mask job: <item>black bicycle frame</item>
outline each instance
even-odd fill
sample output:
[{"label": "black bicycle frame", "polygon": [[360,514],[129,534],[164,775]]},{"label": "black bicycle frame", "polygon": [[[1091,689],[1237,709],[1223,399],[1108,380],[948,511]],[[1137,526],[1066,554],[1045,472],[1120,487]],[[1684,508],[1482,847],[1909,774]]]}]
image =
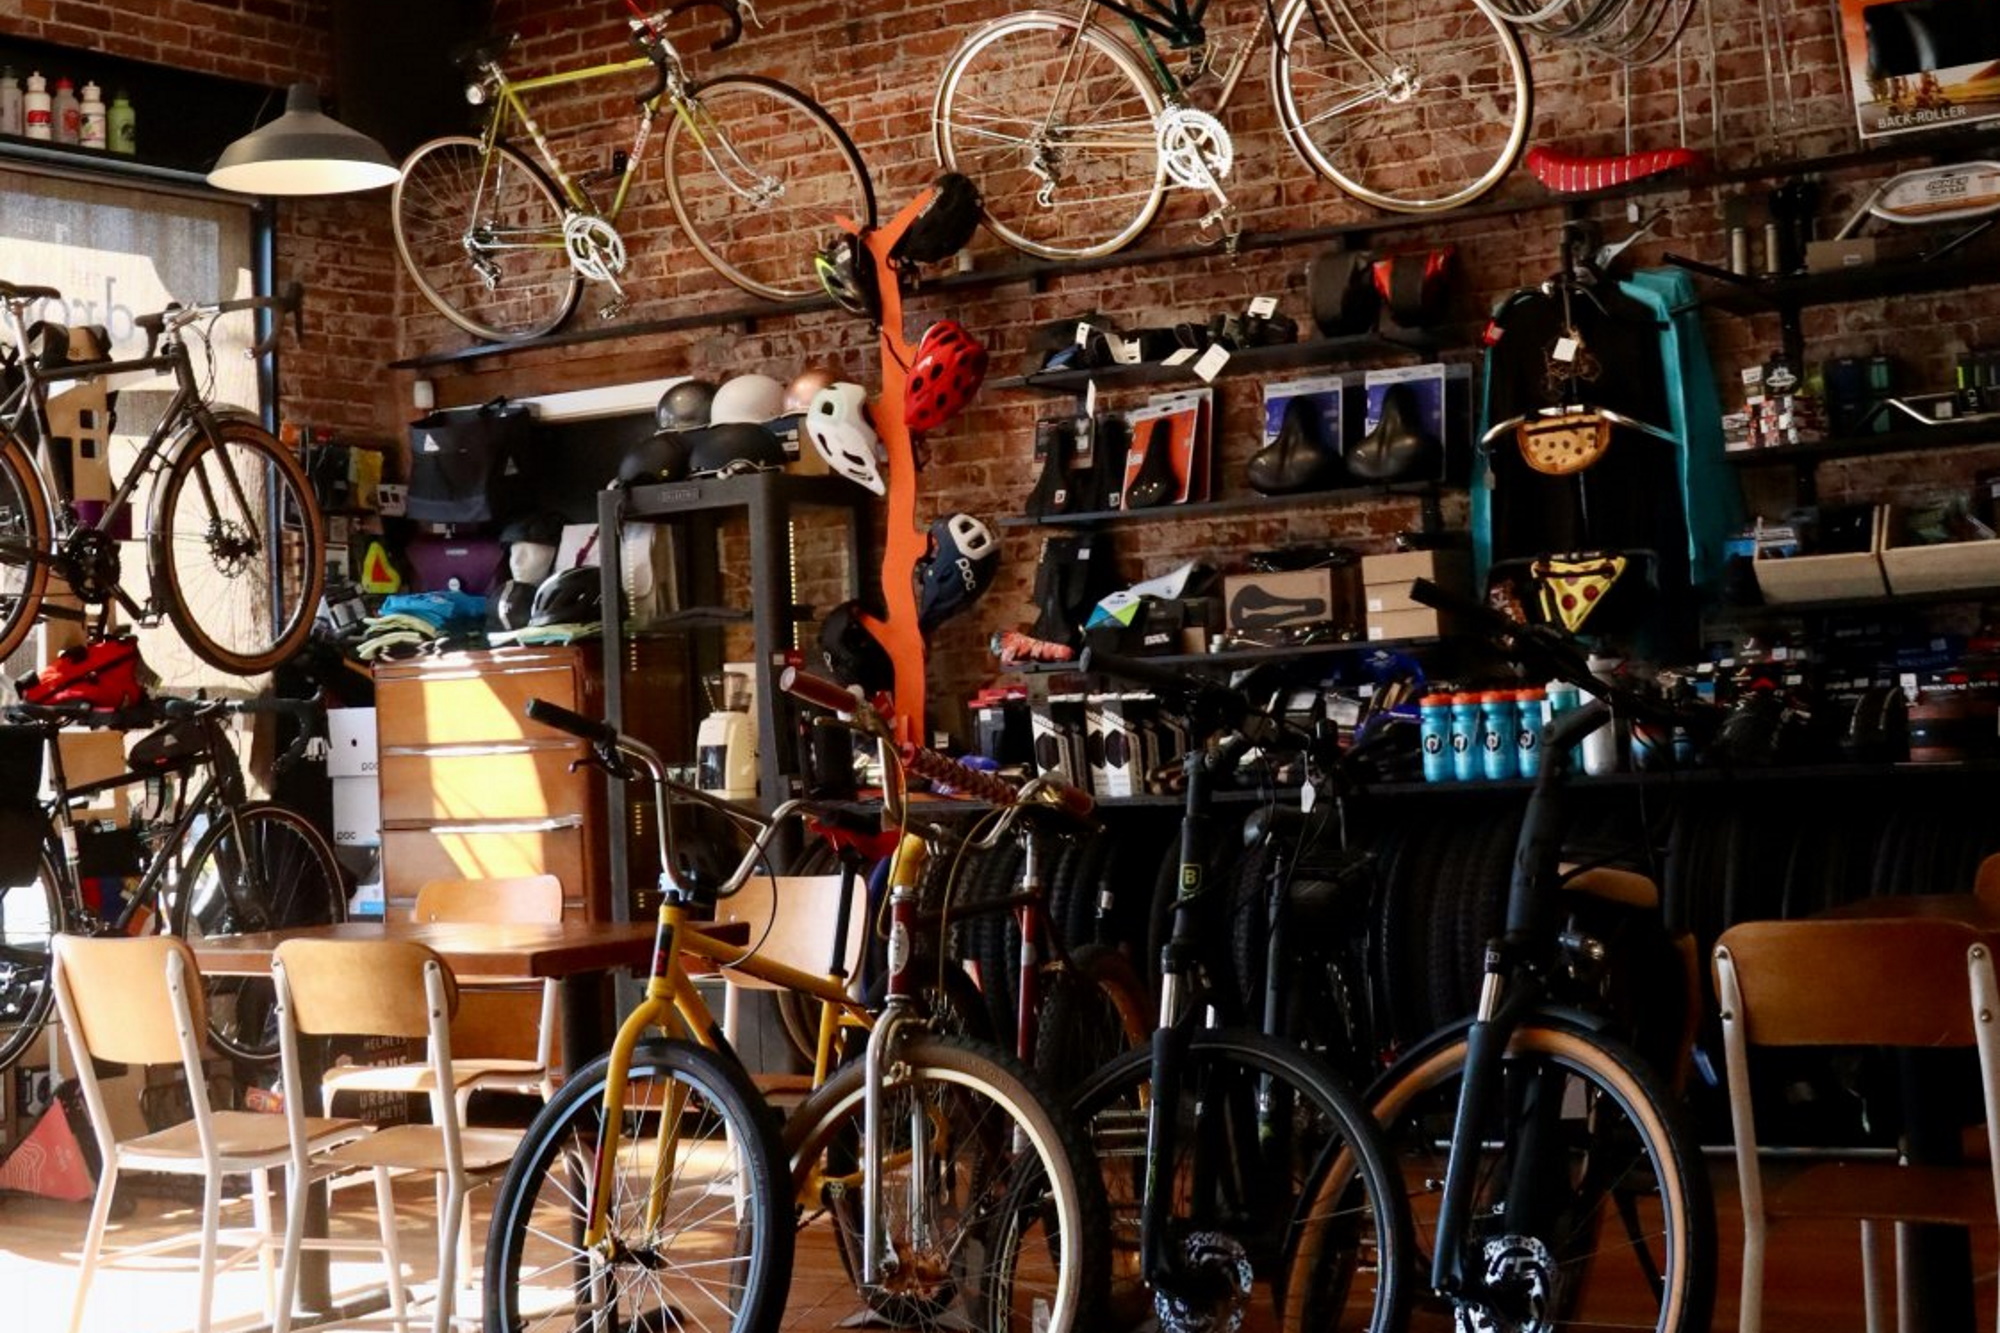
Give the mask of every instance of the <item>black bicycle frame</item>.
[{"label": "black bicycle frame", "polygon": [[1138,0],[1136,5],[1117,0],[1090,0],[1096,7],[1116,14],[1124,18],[1143,33],[1149,33],[1165,39],[1176,49],[1199,44],[1206,36],[1202,21],[1210,0],[1170,0]]}]

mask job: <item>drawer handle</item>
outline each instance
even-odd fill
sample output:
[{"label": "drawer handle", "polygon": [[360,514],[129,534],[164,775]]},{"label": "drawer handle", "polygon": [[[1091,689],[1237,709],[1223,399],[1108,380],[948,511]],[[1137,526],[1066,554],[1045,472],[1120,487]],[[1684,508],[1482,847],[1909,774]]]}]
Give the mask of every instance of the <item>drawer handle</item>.
[{"label": "drawer handle", "polygon": [[456,744],[382,747],[383,756],[425,758],[469,758],[549,752],[561,753],[576,752],[579,748],[573,740],[542,740],[482,742]]},{"label": "drawer handle", "polygon": [[425,825],[423,830],[436,834],[538,833],[583,827],[582,815],[568,815],[528,821],[488,821],[452,824],[437,823]]}]

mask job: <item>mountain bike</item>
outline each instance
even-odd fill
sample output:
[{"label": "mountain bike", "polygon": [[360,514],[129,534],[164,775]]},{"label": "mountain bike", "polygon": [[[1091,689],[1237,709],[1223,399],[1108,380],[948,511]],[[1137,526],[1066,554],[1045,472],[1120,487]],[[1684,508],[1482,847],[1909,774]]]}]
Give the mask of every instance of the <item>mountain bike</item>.
[{"label": "mountain bike", "polygon": [[1201,229],[1232,240],[1238,227],[1225,183],[1235,163],[1235,142],[1221,118],[1260,49],[1270,50],[1270,90],[1286,141],[1310,168],[1356,199],[1390,211],[1431,214],[1467,204],[1497,185],[1521,152],[1532,114],[1528,63],[1514,31],[1482,0],[1285,0],[1260,0],[1254,26],[1232,54],[1210,39],[1205,22],[1210,0],[1081,0],[1074,14],[1032,9],[985,24],[964,42],[948,63],[934,101],[933,132],[939,162],[972,178],[982,190],[989,227],[1008,244],[1046,259],[1077,259],[1107,256],[1128,244],[1153,220],[1170,185],[1207,196]]},{"label": "mountain bike", "polygon": [[[747,74],[693,80],[664,26],[688,8],[721,10],[729,29],[710,49],[720,52],[741,36],[746,0],[686,0],[650,17],[629,0],[635,59],[527,78],[513,78],[499,63],[514,41],[510,35],[477,43],[456,58],[471,75],[467,98],[490,109],[479,135],[436,138],[412,151],[391,194],[396,249],[421,292],[445,317],[477,338],[500,342],[546,335],[570,317],[586,281],[609,286],[613,296],[598,313],[608,319],[623,312],[627,246],[616,226],[663,111],[665,195],[688,241],[708,264],[738,287],[768,300],[790,300],[821,292],[812,261],[821,235],[838,215],[872,226],[876,207],[867,168],[846,132],[806,94],[775,80]],[[525,102],[529,95],[651,68],[654,82],[637,100],[638,117],[630,143],[603,172],[566,171]],[[516,122],[532,142],[540,167],[509,139]],[[612,185],[609,201],[600,204],[590,187]]]},{"label": "mountain bike", "polygon": [[[664,1328],[716,1322],[739,1333],[774,1329],[787,1295],[795,1242],[793,1221],[828,1217],[870,1311],[901,1326],[1065,1333],[1090,1329],[1091,1276],[1101,1270],[1102,1200],[1080,1142],[1047,1107],[1031,1076],[996,1048],[930,1031],[919,1005],[912,961],[917,881],[927,859],[923,839],[902,835],[901,756],[885,743],[896,857],[890,874],[889,992],[862,1057],[838,1069],[788,1119],[781,1142],[771,1115],[688,977],[689,960],[707,960],[808,993],[849,1012],[860,1005],[840,978],[819,978],[757,958],[754,946],[716,936],[697,922],[697,893],[678,878],[671,802],[694,800],[755,829],[739,864],[713,892],[725,898],[755,873],[779,827],[801,815],[838,821],[838,809],[788,799],[766,821],[668,779],[658,754],[612,727],[536,700],[528,716],[591,742],[593,761],[652,788],[663,815],[657,822],[663,866],[659,934],[644,998],[623,1023],[609,1053],[580,1069],[536,1118],[496,1197],[485,1272],[487,1327],[520,1331],[571,1327]],[[870,711],[837,687],[787,672],[782,686],[884,738]]]},{"label": "mountain bike", "polygon": [[[1411,596],[1452,614],[1534,669],[1573,683],[1601,700],[1552,719],[1543,736],[1540,768],[1518,839],[1503,931],[1487,945],[1477,1013],[1406,1051],[1368,1094],[1411,1193],[1419,1246],[1429,1245],[1428,1270],[1413,1318],[1419,1326],[1525,1333],[1605,1323],[1679,1333],[1707,1328],[1714,1297],[1716,1224],[1705,1165],[1676,1098],[1659,1072],[1618,1036],[1602,1002],[1608,967],[1606,942],[1581,923],[1583,875],[1564,875],[1561,858],[1572,748],[1619,713],[1673,724],[1687,717],[1592,676],[1577,645],[1548,629],[1518,624],[1481,605],[1419,580]],[[1335,1171],[1317,1186],[1323,1202],[1336,1201],[1352,1189]],[[1301,1264],[1309,1263],[1324,1237],[1309,1232],[1297,1250]]]},{"label": "mountain bike", "polygon": [[[316,702],[270,699],[240,701],[160,697],[115,713],[76,705],[9,705],[0,738],[10,790],[4,837],[11,846],[10,870],[0,877],[0,1069],[26,1053],[51,1013],[50,941],[56,933],[110,935],[166,931],[190,940],[345,920],[346,892],[331,846],[306,817],[274,802],[249,799],[227,719],[242,714],[279,713],[309,721],[324,716]],[[217,1048],[243,1060],[275,1061],[278,1051],[274,992],[268,979],[218,977],[205,980],[209,1034]],[[86,837],[73,810],[118,789],[139,789],[132,825],[139,857],[137,884],[111,898],[96,875],[87,894],[80,850]],[[55,730],[78,725],[124,730],[154,728],[132,748],[130,772],[74,786],[66,780]],[[304,730],[278,762],[280,771],[298,760],[311,742]],[[34,791],[45,751],[49,782],[46,799]]]},{"label": "mountain bike", "polygon": [[[149,341],[140,358],[73,360],[67,355],[68,331],[48,323],[30,326],[29,309],[61,297],[56,289],[0,282],[11,346],[0,351],[0,658],[20,648],[42,611],[51,576],[59,577],[103,627],[114,607],[141,624],[166,617],[197,656],[223,671],[246,676],[268,671],[291,656],[309,637],[325,581],[324,524],[310,484],[297,459],[250,414],[211,405],[187,345],[224,313],[288,310],[299,328],[301,290],[295,283],[281,295],[181,306],[134,319]],[[47,403],[52,384],[135,371],[172,373],[174,393],[132,464],[94,520],[81,519],[51,452]],[[143,602],[123,584],[120,538],[140,504],[143,485],[149,590]],[[277,344],[276,326],[248,354],[260,358]]]}]

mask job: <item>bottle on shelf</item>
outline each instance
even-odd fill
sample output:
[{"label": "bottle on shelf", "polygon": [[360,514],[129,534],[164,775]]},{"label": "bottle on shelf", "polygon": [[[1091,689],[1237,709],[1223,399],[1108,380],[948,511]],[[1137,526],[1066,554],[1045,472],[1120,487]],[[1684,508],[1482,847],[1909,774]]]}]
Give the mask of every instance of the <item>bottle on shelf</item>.
[{"label": "bottle on shelf", "polygon": [[[1546,688],[1546,718],[1550,723],[1558,716],[1581,706],[1582,697],[1580,689],[1572,683],[1564,681],[1552,681]],[[1581,757],[1576,746],[1571,748],[1569,758],[1573,769],[1580,767]]]},{"label": "bottle on shelf", "polygon": [[20,82],[13,68],[9,66],[0,69],[0,135],[21,135],[24,129],[23,118],[23,94]]},{"label": "bottle on shelf", "polygon": [[1545,724],[1547,702],[1544,691],[1539,688],[1524,688],[1514,692],[1516,765],[1519,777],[1531,779],[1539,776],[1542,731]]},{"label": "bottle on shelf", "polygon": [[81,91],[79,109],[80,143],[84,148],[105,149],[107,145],[107,110],[99,87],[94,81],[86,81]]},{"label": "bottle on shelf", "polygon": [[128,155],[136,153],[136,130],[134,109],[125,91],[116,92],[106,114],[108,148],[113,152]]},{"label": "bottle on shelf", "polygon": [[[1621,767],[1620,722],[1614,718],[1585,738],[1582,745],[1584,771],[1588,776],[1600,777],[1619,772]],[[1586,661],[1591,674],[1608,684],[1613,682],[1623,660],[1592,655]]]},{"label": "bottle on shelf", "polygon": [[1451,746],[1453,779],[1462,782],[1479,780],[1483,774],[1479,733],[1481,709],[1478,694],[1464,693],[1451,696]]},{"label": "bottle on shelf", "polygon": [[1423,777],[1426,782],[1437,783],[1453,781],[1452,714],[1454,695],[1435,693],[1425,696],[1420,706],[1420,739]]},{"label": "bottle on shelf", "polygon": [[39,72],[31,72],[27,79],[23,102],[23,124],[25,136],[30,139],[47,141],[53,139],[53,125],[51,113],[51,98],[47,90],[47,82]]},{"label": "bottle on shelf", "polygon": [[55,83],[51,109],[54,141],[66,144],[77,144],[80,139],[80,114],[79,105],[72,82],[66,77],[59,77]]},{"label": "bottle on shelf", "polygon": [[1502,781],[1516,776],[1516,746],[1517,716],[1513,691],[1501,690],[1479,694],[1480,716],[1481,773],[1487,781]]}]

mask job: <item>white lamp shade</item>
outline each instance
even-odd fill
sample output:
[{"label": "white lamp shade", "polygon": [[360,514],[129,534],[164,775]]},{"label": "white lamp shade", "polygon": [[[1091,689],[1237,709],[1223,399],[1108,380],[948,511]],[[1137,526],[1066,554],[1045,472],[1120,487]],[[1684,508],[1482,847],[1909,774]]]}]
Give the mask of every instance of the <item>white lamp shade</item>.
[{"label": "white lamp shade", "polygon": [[285,114],[232,143],[224,150],[206,180],[215,187],[239,193],[276,196],[311,196],[371,190],[394,183],[400,171],[379,143],[322,114],[314,85],[299,82],[289,89]]}]

